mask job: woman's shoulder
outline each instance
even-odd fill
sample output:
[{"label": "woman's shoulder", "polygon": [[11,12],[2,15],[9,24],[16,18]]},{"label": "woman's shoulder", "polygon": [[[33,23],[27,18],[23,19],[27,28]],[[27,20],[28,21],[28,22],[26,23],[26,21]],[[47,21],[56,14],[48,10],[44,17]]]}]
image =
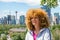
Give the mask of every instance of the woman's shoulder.
[{"label": "woman's shoulder", "polygon": [[50,29],[48,28],[43,28],[40,32],[43,34],[49,34],[50,33]]},{"label": "woman's shoulder", "polygon": [[46,32],[50,32],[50,29],[48,28],[46,28]]},{"label": "woman's shoulder", "polygon": [[50,29],[48,28],[43,28],[39,31],[42,32],[50,32]]}]

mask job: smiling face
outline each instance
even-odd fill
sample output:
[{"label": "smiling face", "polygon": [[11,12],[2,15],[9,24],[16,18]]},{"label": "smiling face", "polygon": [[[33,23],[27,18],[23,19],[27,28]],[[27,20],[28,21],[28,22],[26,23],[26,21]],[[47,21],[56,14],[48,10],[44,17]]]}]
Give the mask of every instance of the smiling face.
[{"label": "smiling face", "polygon": [[33,17],[31,20],[31,21],[34,26],[39,25],[39,18],[37,17]]}]

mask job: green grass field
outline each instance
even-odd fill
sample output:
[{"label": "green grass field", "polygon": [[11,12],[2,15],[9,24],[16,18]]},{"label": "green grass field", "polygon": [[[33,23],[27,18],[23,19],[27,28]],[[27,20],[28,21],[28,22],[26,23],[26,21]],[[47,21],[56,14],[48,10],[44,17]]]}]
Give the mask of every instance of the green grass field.
[{"label": "green grass field", "polygon": [[[8,35],[9,33],[9,29],[14,28],[26,28],[26,26],[24,25],[0,25],[0,35],[3,34]],[[52,40],[60,40],[60,25],[55,25],[48,28],[51,30]],[[10,35],[13,40],[24,40],[25,38],[26,32],[21,33],[23,32],[18,33],[14,32],[16,33],[13,33]],[[0,38],[1,38],[1,37],[0,36]]]}]

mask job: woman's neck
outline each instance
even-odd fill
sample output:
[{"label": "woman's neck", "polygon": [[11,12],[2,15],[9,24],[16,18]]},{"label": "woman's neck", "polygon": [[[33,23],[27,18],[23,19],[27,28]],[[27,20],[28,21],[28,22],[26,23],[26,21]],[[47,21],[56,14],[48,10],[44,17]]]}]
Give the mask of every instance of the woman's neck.
[{"label": "woman's neck", "polygon": [[39,26],[35,26],[34,34],[35,33],[37,35],[38,35],[40,30]]}]

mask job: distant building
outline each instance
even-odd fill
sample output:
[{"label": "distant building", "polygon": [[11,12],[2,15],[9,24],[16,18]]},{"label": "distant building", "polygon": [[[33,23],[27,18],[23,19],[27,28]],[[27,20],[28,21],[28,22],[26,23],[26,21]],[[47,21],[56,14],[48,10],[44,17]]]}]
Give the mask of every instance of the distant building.
[{"label": "distant building", "polygon": [[59,25],[60,23],[60,14],[59,16]]},{"label": "distant building", "polygon": [[0,18],[0,24],[3,24],[4,23],[4,19],[2,18]]},{"label": "distant building", "polygon": [[2,24],[2,19],[0,17],[0,24]]},{"label": "distant building", "polygon": [[56,24],[59,24],[59,13],[54,13],[54,17],[56,17],[56,18],[55,21],[56,19]]},{"label": "distant building", "polygon": [[46,6],[48,5],[43,5],[45,6],[40,7],[48,13],[49,20],[50,18],[50,23],[52,23],[52,18],[51,13],[51,9]]},{"label": "distant building", "polygon": [[12,15],[11,18],[11,24],[16,24],[16,20],[14,15]]},{"label": "distant building", "polygon": [[7,24],[11,24],[11,15],[7,15]]},{"label": "distant building", "polygon": [[49,8],[45,5],[41,7],[41,8],[47,12],[49,17],[51,16],[51,9]]},{"label": "distant building", "polygon": [[25,16],[23,15],[21,15],[19,20],[20,22],[20,24],[25,24]]},{"label": "distant building", "polygon": [[3,21],[4,19],[3,24],[7,24],[7,17],[4,17]]}]

